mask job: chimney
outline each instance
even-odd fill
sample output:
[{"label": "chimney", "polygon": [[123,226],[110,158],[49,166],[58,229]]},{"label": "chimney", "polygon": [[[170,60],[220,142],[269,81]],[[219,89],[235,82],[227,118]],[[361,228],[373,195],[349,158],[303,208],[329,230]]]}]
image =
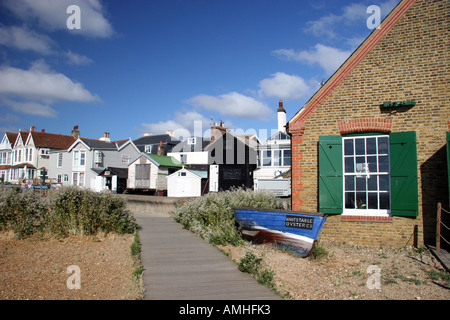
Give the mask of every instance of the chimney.
[{"label": "chimney", "polygon": [[164,149],[162,141],[161,140],[157,150],[157,155],[164,155]]},{"label": "chimney", "polygon": [[44,133],[45,133],[45,129],[41,129],[41,132]]},{"label": "chimney", "polygon": [[222,122],[221,120],[220,125],[217,124],[219,123],[215,123],[214,126],[211,127],[211,141],[213,141],[219,138],[229,130],[226,128],[225,128],[223,120]]},{"label": "chimney", "polygon": [[278,131],[281,132],[286,133],[286,112],[284,108],[283,107],[283,103],[280,99],[279,104],[279,106],[277,110],[278,118]]},{"label": "chimney", "polygon": [[75,125],[74,128],[71,133],[73,137],[75,140],[79,138],[80,136],[80,131],[78,129],[78,125]]},{"label": "chimney", "polygon": [[173,130],[168,130],[167,129],[166,134],[172,137],[173,135]]},{"label": "chimney", "polygon": [[110,132],[104,132],[104,136],[99,139],[100,141],[109,142],[110,142],[109,133]]},{"label": "chimney", "polygon": [[30,131],[31,132],[35,131],[35,127],[34,126],[30,126],[29,132]]},{"label": "chimney", "polygon": [[152,134],[148,132],[146,132],[142,135],[145,136],[143,137],[152,136]]}]

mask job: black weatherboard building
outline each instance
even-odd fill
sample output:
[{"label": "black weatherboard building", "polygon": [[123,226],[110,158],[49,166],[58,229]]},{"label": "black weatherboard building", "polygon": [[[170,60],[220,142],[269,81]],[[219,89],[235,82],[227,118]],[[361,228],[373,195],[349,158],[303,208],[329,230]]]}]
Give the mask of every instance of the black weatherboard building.
[{"label": "black weatherboard building", "polygon": [[208,152],[208,160],[209,168],[208,175],[210,186],[210,192],[224,191],[234,187],[240,187],[253,188],[253,172],[256,167],[256,148],[257,142],[247,136],[238,136],[227,131],[215,138],[211,144],[204,149]]}]

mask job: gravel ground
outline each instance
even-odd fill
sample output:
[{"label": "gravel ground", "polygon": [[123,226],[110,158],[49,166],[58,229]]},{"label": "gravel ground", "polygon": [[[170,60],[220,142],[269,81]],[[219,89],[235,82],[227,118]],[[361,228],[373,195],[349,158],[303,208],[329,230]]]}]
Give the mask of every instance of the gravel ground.
[{"label": "gravel ground", "polygon": [[[279,293],[287,299],[319,300],[450,300],[450,275],[446,273],[438,260],[428,251],[421,253],[411,248],[372,248],[359,246],[321,242],[320,247],[325,248],[329,256],[315,259],[311,257],[303,258],[267,245],[253,245],[249,244],[239,247],[228,246],[218,248],[223,251],[232,259],[238,263],[249,250],[258,256],[263,258],[264,267],[274,271],[274,282]],[[444,280],[440,277],[435,275],[444,275]],[[379,283],[375,282],[378,276]]]},{"label": "gravel ground", "polygon": [[[450,300],[450,285],[449,274],[444,272],[440,263],[428,252],[420,253],[413,249],[373,248],[323,242],[319,245],[326,249],[330,255],[318,259],[302,258],[266,245],[247,245],[239,247],[228,246],[219,248],[238,263],[248,250],[263,258],[264,267],[274,271],[274,282],[279,293],[287,299],[356,300]],[[91,237],[72,236],[61,240],[36,236],[23,240],[17,240],[9,233],[2,232],[0,236],[0,300],[97,300],[138,299],[142,298],[142,282],[133,280],[132,274],[136,266],[131,255],[130,246],[133,240],[133,235],[114,235]],[[67,281],[71,274],[67,273],[67,267],[75,265],[80,268],[81,289],[68,289]],[[378,273],[367,273],[369,266],[378,272],[380,281],[378,289],[373,279]],[[446,275],[445,280],[435,275]]]},{"label": "gravel ground", "polygon": [[[142,298],[142,283],[138,280],[133,280],[132,274],[135,269],[135,264],[131,254],[130,246],[133,240],[133,235],[113,235],[90,237],[72,236],[58,240],[53,238],[34,236],[28,239],[20,240],[15,239],[12,234],[3,232],[0,236],[0,300],[101,300],[138,299]],[[80,282],[81,288],[75,289],[75,272],[67,268],[74,265],[79,267]],[[71,281],[67,284],[69,277]]]}]

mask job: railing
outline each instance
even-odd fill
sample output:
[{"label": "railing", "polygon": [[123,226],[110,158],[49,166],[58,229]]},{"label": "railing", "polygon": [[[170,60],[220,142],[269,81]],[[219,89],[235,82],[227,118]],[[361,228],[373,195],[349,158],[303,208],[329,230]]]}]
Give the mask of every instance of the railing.
[{"label": "railing", "polygon": [[448,230],[450,230],[450,228],[442,222],[442,212],[447,213],[445,214],[450,214],[450,212],[442,208],[442,204],[438,202],[437,213],[437,220],[436,239],[436,250],[440,252],[441,243],[441,239],[449,245],[450,245],[450,241],[444,238],[441,233],[441,225]]}]

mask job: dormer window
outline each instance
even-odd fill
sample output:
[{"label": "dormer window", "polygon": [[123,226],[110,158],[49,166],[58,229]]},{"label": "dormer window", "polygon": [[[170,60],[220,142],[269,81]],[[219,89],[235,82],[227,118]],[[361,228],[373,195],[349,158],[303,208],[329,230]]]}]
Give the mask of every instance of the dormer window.
[{"label": "dormer window", "polygon": [[49,149],[43,148],[44,149],[40,149],[40,156],[41,158],[45,158],[48,159],[49,157]]}]

